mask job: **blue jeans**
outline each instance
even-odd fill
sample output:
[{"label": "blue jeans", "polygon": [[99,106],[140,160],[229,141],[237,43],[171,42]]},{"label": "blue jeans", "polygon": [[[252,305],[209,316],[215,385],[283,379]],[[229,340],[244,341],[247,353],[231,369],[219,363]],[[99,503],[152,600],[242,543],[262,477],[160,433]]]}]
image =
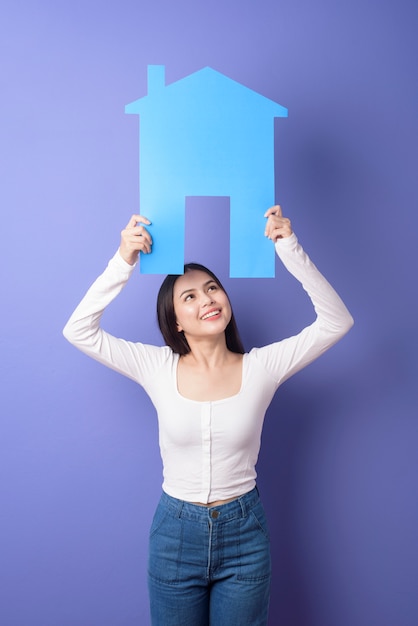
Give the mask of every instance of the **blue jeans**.
[{"label": "blue jeans", "polygon": [[255,487],[251,492],[229,503],[215,507],[204,507],[179,500],[163,493],[151,525],[148,576],[152,626],[267,626],[271,570],[269,537],[264,510]]}]

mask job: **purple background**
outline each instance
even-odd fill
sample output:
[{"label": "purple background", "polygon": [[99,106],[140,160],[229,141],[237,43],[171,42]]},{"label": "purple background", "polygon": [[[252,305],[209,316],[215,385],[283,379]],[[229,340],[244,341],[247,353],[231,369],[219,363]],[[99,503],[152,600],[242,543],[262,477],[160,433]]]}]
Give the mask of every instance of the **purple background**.
[{"label": "purple background", "polygon": [[[417,129],[417,0],[319,0],[315,2],[288,0],[109,2],[78,0],[61,2],[5,1],[0,12],[1,114],[1,252],[0,621],[5,626],[129,626],[149,624],[146,585],[147,532],[162,483],[156,424],[151,404],[140,388],[83,356],[66,343],[60,332],[69,314],[118,245],[119,233],[138,204],[138,119],[124,114],[124,105],[145,94],[147,63],[165,64],[168,83],[208,65],[289,108],[289,118],[276,121],[276,195],[308,252],[345,299],[357,322],[352,332],[336,348],[281,387],[267,415],[258,479],[271,525],[274,573],[270,624],[292,626],[413,626],[418,622],[417,377]],[[311,308],[299,286],[278,266],[276,279],[226,281],[247,348],[288,335],[312,320]],[[189,200],[187,223],[187,256],[211,265],[224,278],[228,272],[228,226],[225,200]],[[159,342],[153,305],[161,278],[137,274],[105,316],[105,327],[128,338]]]}]

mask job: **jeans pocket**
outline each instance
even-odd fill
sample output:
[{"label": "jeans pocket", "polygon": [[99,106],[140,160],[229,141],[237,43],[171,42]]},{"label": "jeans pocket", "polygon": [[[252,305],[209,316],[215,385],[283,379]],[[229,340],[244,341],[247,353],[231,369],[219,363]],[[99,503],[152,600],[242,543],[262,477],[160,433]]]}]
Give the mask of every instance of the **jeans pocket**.
[{"label": "jeans pocket", "polygon": [[263,506],[259,502],[250,512],[249,514],[253,519],[258,528],[269,542],[270,537],[269,530],[267,520],[264,510]]},{"label": "jeans pocket", "polygon": [[255,505],[249,512],[241,526],[240,537],[240,570],[238,575],[238,579],[243,582],[252,583],[260,583],[265,582],[267,585],[271,576],[271,562],[269,533],[266,518],[263,507],[260,503]]},{"label": "jeans pocket", "polygon": [[179,579],[179,574],[180,560],[182,548],[182,522],[180,519],[171,517],[170,512],[166,510],[162,507],[158,507],[151,526],[149,544],[148,573],[151,579],[169,584],[176,584]]},{"label": "jeans pocket", "polygon": [[150,529],[149,535],[150,539],[157,533],[160,527],[163,523],[165,519],[168,514],[168,510],[162,506],[158,505],[153,518]]}]

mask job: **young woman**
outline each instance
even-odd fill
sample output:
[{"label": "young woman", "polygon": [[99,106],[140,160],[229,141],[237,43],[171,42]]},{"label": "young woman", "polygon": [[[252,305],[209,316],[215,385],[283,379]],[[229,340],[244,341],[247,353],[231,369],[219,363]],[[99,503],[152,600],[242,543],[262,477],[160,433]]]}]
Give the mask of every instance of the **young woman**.
[{"label": "young woman", "polygon": [[103,274],[96,280],[71,317],[64,330],[65,337],[77,347],[102,363],[131,378],[144,387],[156,408],[159,424],[159,439],[164,471],[163,492],[151,526],[148,575],[152,623],[156,626],[265,626],[267,621],[270,581],[270,557],[268,529],[256,485],[256,465],[264,416],[276,389],[289,377],[310,363],[339,340],[352,327],[352,318],[339,296],[315,267],[299,244],[288,219],[283,217],[279,205],[267,210],[265,234],[275,244],[276,252],[288,270],[301,282],[311,299],[316,313],[316,320],[297,335],[247,353],[243,350],[227,294],[214,274],[200,265],[189,264],[181,276],[168,276],[160,287],[157,308],[160,328],[167,346],[159,347],[117,339],[101,329],[100,320],[105,307],[118,295],[130,276],[140,253],[151,253],[152,239],[145,226],[150,223],[144,216],[134,215],[121,235],[121,246]]}]

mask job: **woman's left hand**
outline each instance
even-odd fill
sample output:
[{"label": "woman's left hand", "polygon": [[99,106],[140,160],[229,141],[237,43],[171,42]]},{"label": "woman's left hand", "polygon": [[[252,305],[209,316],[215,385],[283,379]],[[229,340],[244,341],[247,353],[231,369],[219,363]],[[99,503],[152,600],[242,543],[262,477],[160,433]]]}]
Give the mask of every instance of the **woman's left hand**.
[{"label": "woman's left hand", "polygon": [[264,216],[267,220],[265,231],[265,236],[272,240],[275,243],[279,239],[288,237],[293,233],[290,220],[282,216],[282,210],[280,205],[275,205],[267,210]]}]

